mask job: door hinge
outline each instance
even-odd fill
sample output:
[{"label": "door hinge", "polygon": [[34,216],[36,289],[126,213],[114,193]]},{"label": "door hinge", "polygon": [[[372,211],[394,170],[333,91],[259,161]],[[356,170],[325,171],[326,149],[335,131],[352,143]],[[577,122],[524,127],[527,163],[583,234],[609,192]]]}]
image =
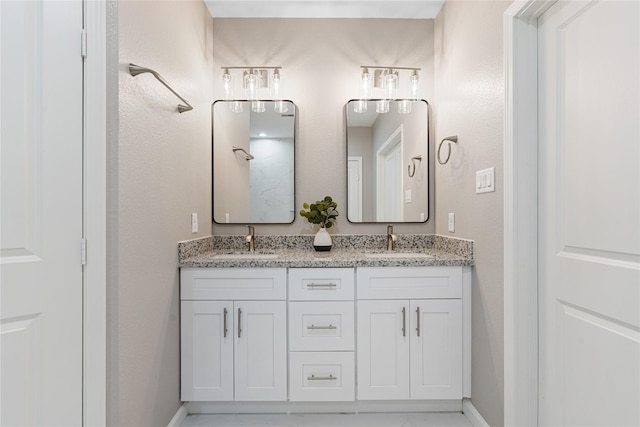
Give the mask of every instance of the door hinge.
[{"label": "door hinge", "polygon": [[81,241],[81,265],[84,266],[87,264],[87,241],[84,237]]},{"label": "door hinge", "polygon": [[87,34],[86,29],[82,29],[81,34],[81,55],[83,59],[86,58],[87,54]]}]

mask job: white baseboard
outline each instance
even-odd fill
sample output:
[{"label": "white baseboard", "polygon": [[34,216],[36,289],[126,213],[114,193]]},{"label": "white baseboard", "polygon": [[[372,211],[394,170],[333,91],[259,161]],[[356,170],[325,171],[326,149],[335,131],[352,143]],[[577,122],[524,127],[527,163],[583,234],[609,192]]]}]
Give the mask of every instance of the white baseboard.
[{"label": "white baseboard", "polygon": [[167,427],[180,427],[187,416],[188,414],[187,404],[185,401],[180,407],[169,423]]},{"label": "white baseboard", "polygon": [[463,412],[465,416],[474,427],[490,427],[488,423],[484,419],[482,416],[473,405],[470,399],[465,398],[462,405],[463,407]]}]

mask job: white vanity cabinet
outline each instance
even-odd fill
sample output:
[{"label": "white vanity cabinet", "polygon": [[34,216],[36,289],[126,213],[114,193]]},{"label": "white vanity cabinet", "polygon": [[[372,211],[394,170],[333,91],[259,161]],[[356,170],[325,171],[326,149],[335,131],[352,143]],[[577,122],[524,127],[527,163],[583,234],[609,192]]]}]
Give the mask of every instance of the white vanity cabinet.
[{"label": "white vanity cabinet", "polygon": [[287,359],[286,268],[260,269],[230,268],[182,268],[181,273],[181,400],[189,401],[287,401]]},{"label": "white vanity cabinet", "polygon": [[462,311],[463,267],[375,267],[377,268],[357,268],[357,346],[358,400],[463,399],[463,315]]}]

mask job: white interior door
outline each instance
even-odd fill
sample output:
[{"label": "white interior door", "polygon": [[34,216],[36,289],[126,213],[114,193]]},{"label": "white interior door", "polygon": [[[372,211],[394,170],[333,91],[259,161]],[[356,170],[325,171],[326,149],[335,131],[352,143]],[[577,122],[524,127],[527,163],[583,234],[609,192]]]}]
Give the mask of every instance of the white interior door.
[{"label": "white interior door", "polygon": [[82,1],[34,1],[4,2],[0,3],[1,35],[1,227],[1,348],[2,406],[0,425],[82,425],[82,326],[82,276],[81,253],[82,225],[82,105],[83,72],[80,44],[82,24]]},{"label": "white interior door", "polygon": [[640,66],[640,2],[595,1],[591,2],[557,2],[539,20],[538,44],[539,72],[539,339],[539,424],[559,426],[640,426],[640,254]]}]

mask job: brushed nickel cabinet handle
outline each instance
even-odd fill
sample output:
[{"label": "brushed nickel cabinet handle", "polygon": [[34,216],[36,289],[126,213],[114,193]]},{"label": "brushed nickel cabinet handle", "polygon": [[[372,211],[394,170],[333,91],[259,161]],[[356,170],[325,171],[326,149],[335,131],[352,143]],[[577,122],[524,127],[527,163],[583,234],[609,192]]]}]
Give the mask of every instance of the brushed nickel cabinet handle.
[{"label": "brushed nickel cabinet handle", "polygon": [[420,308],[418,307],[416,308],[417,320],[417,326],[416,328],[418,338],[420,335]]},{"label": "brushed nickel cabinet handle", "polygon": [[228,311],[226,307],[225,307],[223,311],[223,324],[224,338],[228,337],[227,336],[228,330],[227,319]]},{"label": "brushed nickel cabinet handle", "polygon": [[241,336],[242,329],[241,328],[241,315],[242,313],[241,308],[238,308],[238,338],[242,337]]},{"label": "brushed nickel cabinet handle", "polygon": [[402,323],[402,329],[403,337],[407,336],[406,335],[406,309],[404,306],[402,309],[402,314],[403,318]]},{"label": "brushed nickel cabinet handle", "polygon": [[307,377],[307,380],[311,381],[328,380],[337,380],[337,377],[335,377],[331,374],[328,376],[321,376],[317,377],[314,375],[309,376],[311,377]]},{"label": "brushed nickel cabinet handle", "polygon": [[332,330],[337,329],[337,327],[331,324],[327,326],[314,326],[316,325],[307,326],[307,329],[310,330]]},{"label": "brushed nickel cabinet handle", "polygon": [[337,284],[333,283],[308,283],[306,286],[309,288],[318,288],[316,287],[325,288],[332,288],[337,287]]}]

